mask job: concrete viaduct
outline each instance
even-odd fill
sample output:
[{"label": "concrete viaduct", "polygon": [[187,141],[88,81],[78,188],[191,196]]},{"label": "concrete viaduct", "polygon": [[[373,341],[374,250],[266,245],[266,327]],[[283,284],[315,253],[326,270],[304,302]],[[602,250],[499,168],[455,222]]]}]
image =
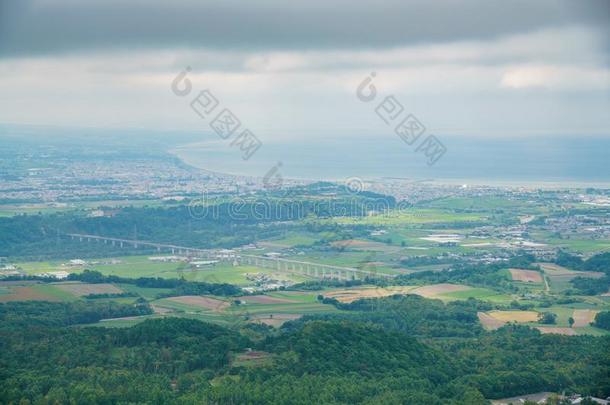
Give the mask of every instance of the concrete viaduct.
[{"label": "concrete viaduct", "polygon": [[284,272],[301,274],[314,278],[327,279],[350,280],[369,278],[393,278],[394,275],[356,268],[328,265],[288,259],[244,254],[235,251],[217,250],[206,250],[168,244],[164,244],[138,240],[131,240],[84,234],[65,234],[74,240],[85,241],[89,242],[94,241],[121,247],[130,246],[137,248],[141,246],[154,248],[159,252],[169,252],[173,254],[195,256],[223,261],[232,263],[236,262],[242,264]]}]

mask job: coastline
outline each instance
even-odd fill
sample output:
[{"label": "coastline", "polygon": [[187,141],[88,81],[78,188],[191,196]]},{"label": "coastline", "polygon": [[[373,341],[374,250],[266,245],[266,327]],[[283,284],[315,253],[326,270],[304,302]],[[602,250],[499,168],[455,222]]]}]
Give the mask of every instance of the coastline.
[{"label": "coastline", "polygon": [[[473,178],[457,177],[453,178],[439,177],[415,178],[392,176],[355,176],[367,182],[396,182],[405,181],[411,183],[424,184],[440,186],[461,186],[466,185],[470,187],[487,187],[541,189],[551,190],[566,189],[572,189],[576,190],[589,188],[610,189],[610,181],[585,181],[574,179],[564,179],[556,180],[544,179],[536,180],[489,178]],[[195,157],[191,154],[194,149],[210,148],[206,153],[215,154],[213,143],[202,141],[173,147],[166,152],[179,160],[182,164],[208,173],[216,176],[223,177],[262,179],[265,174],[264,172],[257,173],[236,170],[226,170],[226,168],[215,168],[213,163],[207,165],[202,162],[200,158]],[[314,182],[320,181],[339,182],[344,181],[350,177],[340,176],[328,176],[324,177],[314,176],[288,176],[283,176],[287,180]]]}]

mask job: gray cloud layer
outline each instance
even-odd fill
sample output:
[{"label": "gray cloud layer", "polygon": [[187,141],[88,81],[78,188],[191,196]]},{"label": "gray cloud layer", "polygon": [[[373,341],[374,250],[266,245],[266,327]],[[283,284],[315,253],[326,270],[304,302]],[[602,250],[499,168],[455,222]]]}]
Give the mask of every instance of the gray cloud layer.
[{"label": "gray cloud layer", "polygon": [[605,0],[595,1],[520,0],[512,1],[493,0],[435,1],[366,0],[362,1],[341,0],[337,1],[312,0],[305,2],[279,0],[247,1],[169,1],[153,0],[120,1],[34,0],[0,0],[0,57],[22,56],[121,48],[172,48],[179,47],[263,50],[278,49],[359,48],[387,48],[418,44],[484,39],[566,25],[586,25],[600,31],[600,38],[607,37],[610,18],[610,2]]},{"label": "gray cloud layer", "polygon": [[374,83],[382,96],[393,94],[434,133],[440,135],[478,134],[484,136],[554,134],[595,134],[609,136],[610,121],[609,0],[438,0],[337,0],[169,1],[151,0],[0,0],[0,122],[80,126],[127,127],[205,130],[206,124],[190,109],[187,98],[178,98],[169,90],[176,73],[191,65],[190,79],[196,89],[208,88],[264,141],[277,138],[373,136],[380,133],[391,136],[370,105],[364,105],[353,95],[358,84],[372,71],[378,72]]}]

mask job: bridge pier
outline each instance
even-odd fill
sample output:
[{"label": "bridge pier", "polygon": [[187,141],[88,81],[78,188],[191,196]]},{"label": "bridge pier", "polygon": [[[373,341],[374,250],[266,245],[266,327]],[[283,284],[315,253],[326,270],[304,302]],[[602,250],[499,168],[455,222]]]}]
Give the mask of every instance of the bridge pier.
[{"label": "bridge pier", "polygon": [[393,276],[386,274],[377,274],[373,272],[364,270],[332,265],[319,264],[281,258],[276,258],[244,254],[246,255],[237,254],[229,258],[221,258],[219,251],[204,249],[198,249],[145,242],[137,240],[127,240],[115,238],[107,238],[93,235],[81,234],[67,234],[73,241],[77,238],[81,243],[85,239],[89,242],[101,242],[115,246],[120,245],[121,248],[131,245],[135,248],[139,248],[140,245],[147,247],[153,247],[159,252],[167,250],[174,254],[200,255],[203,257],[219,259],[223,262],[229,261],[231,263],[245,264],[280,271],[295,272],[312,277],[327,279],[350,280],[362,280],[369,277],[375,277],[392,278]]}]

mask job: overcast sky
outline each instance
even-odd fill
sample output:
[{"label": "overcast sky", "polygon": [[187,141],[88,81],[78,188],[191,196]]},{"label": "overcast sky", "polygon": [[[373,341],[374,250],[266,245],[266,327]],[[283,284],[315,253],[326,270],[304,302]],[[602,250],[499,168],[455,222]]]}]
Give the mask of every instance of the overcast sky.
[{"label": "overcast sky", "polygon": [[[610,1],[407,1],[301,0],[232,1],[166,1],[0,0],[0,122],[67,126],[207,130],[207,123],[194,114],[188,103],[198,90],[208,89],[248,127],[265,140],[310,136],[371,136],[389,130],[374,112],[375,102],[366,104],[355,97],[356,86],[372,71],[380,98],[392,94],[433,133],[445,136],[465,134],[481,136],[610,135]],[[194,93],[184,98],[173,94],[170,87],[173,78],[188,65]]]}]

